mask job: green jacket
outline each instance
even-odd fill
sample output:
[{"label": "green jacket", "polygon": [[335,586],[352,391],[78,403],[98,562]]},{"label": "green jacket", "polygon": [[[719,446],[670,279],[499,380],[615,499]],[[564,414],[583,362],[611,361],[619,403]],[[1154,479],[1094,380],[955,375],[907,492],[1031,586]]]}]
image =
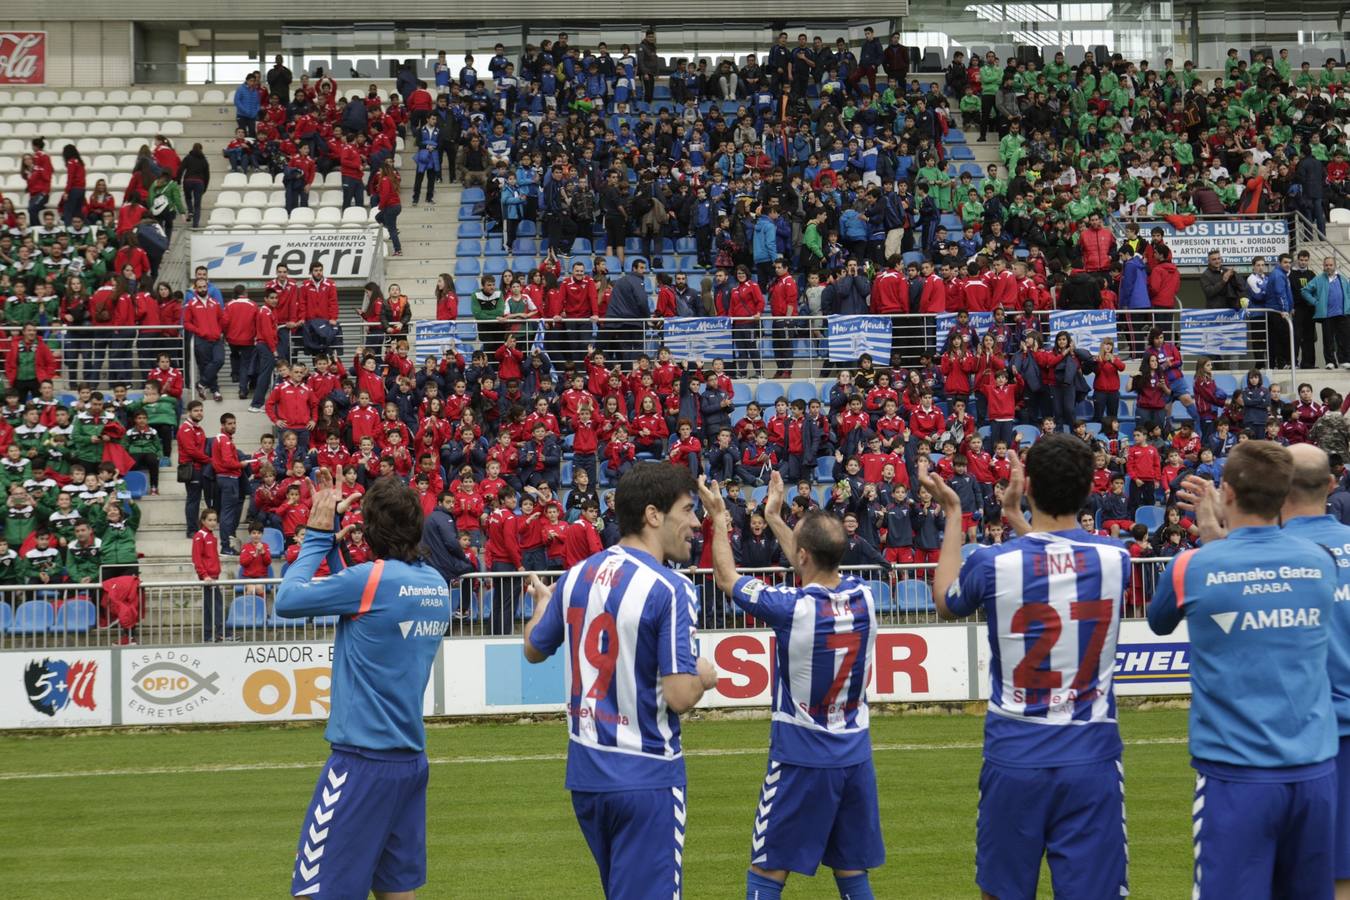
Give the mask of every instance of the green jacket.
[{"label": "green jacket", "polygon": [[[1328,304],[1331,282],[1324,272],[1313,278],[1302,290],[1302,300],[1314,307],[1314,315],[1316,319],[1328,319]],[[1338,273],[1336,277],[1341,287],[1342,295],[1342,314],[1350,314],[1350,278]]]},{"label": "green jacket", "polygon": [[126,410],[133,418],[135,413],[142,411],[146,411],[149,425],[168,425],[176,427],[179,422],[179,418],[174,401],[167,397],[162,396],[159,400],[153,403],[149,403],[143,400],[134,401],[126,405]]},{"label": "green jacket", "polygon": [[102,437],[105,422],[94,421],[80,416],[74,423],[70,440],[73,458],[78,461],[97,464],[103,460],[103,441],[94,439]]},{"label": "green jacket", "polygon": [[136,549],[136,528],[139,518],[139,508],[133,504],[131,513],[120,523],[116,524],[105,522],[100,535],[102,542],[102,552],[104,565],[128,565],[135,564],[137,560]]},{"label": "green jacket", "polygon": [[75,582],[98,582],[100,578],[100,568],[104,564],[102,542],[96,535],[91,546],[83,547],[74,540],[70,540],[66,545],[67,571],[70,579]]},{"label": "green jacket", "polygon": [[985,66],[981,67],[979,75],[982,95],[989,96],[996,94],[1001,85],[1004,73],[1004,69],[1000,66]]},{"label": "green jacket", "polygon": [[160,196],[165,197],[171,209],[180,214],[185,214],[187,210],[179,183],[169,179],[162,187],[157,183],[152,183],[149,190],[149,198],[148,209],[154,209],[156,199]]}]

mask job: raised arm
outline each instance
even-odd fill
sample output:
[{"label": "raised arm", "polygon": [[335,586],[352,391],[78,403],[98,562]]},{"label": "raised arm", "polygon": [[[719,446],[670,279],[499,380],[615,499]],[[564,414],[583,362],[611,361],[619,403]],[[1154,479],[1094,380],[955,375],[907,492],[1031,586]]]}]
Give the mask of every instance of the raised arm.
[{"label": "raised arm", "polygon": [[765,520],[779,544],[783,556],[790,566],[795,566],[796,554],[795,536],[792,530],[782,518],[781,511],[785,494],[785,486],[780,473],[775,470],[771,475],[765,502]]},{"label": "raised arm", "polygon": [[[944,530],[938,565],[934,577],[933,592],[935,604],[940,618],[947,620],[957,618],[956,614],[949,609],[946,598],[950,588],[959,579],[962,562],[961,552],[963,531],[958,527],[948,526]],[[920,460],[918,467],[918,479],[944,511],[949,522],[959,522],[961,514],[960,500],[956,493],[934,472],[930,472],[927,461]]]},{"label": "raised arm", "polygon": [[734,556],[728,533],[730,518],[717,481],[708,482],[700,475],[699,482],[699,496],[706,516],[713,518],[709,536],[711,543],[715,581],[718,588],[730,595],[734,590],[738,575],[735,566]]}]

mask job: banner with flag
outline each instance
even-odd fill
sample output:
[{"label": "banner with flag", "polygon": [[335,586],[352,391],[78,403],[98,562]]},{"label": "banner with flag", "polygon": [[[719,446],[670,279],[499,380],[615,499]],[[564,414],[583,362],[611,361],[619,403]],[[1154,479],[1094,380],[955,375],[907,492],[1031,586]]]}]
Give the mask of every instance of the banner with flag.
[{"label": "banner with flag", "polygon": [[828,316],[828,356],[831,361],[855,363],[863,353],[867,353],[879,361],[890,362],[892,338],[892,323],[889,317],[856,315],[846,316]]},{"label": "banner with flag", "polygon": [[688,361],[722,359],[728,361],[733,360],[734,352],[730,319],[726,317],[688,317],[663,320],[660,342],[667,347],[675,358]]},{"label": "banner with flag", "polygon": [[447,349],[453,351],[458,349],[460,341],[457,323],[453,321],[429,321],[415,321],[412,326],[412,346],[416,364],[420,367],[428,357],[441,358]]},{"label": "banner with flag", "polygon": [[1061,331],[1068,331],[1073,337],[1076,347],[1095,353],[1100,349],[1101,341],[1106,338],[1116,341],[1117,335],[1116,310],[1083,310],[1081,311],[1054,311],[1049,314],[1048,325],[1047,346],[1053,342],[1053,336]]},{"label": "banner with flag", "polygon": [[1247,319],[1243,311],[1226,309],[1214,310],[1184,310],[1180,311],[1181,331],[1180,348],[1183,354],[1215,355],[1247,353],[1248,347],[1248,330]]},{"label": "banner with flag", "polygon": [[[949,334],[956,322],[958,313],[944,313],[936,316],[936,353],[940,354],[945,350]],[[978,346],[979,338],[993,325],[995,315],[991,312],[968,312],[969,319],[968,324],[975,336],[971,343],[972,350]]]}]

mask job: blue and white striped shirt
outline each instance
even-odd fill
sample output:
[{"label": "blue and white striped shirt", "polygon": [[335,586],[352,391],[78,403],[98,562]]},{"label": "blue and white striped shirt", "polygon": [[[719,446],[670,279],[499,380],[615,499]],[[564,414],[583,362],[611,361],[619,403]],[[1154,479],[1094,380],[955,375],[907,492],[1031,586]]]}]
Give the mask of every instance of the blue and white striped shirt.
[{"label": "blue and white striped shirt", "polygon": [[948,590],[947,603],[952,612],[963,617],[983,607],[987,614],[990,651],[990,696],[986,721],[985,758],[1001,765],[1038,768],[1087,763],[1115,758],[1121,751],[1112,681],[1122,602],[1130,580],[1129,552],[1118,542],[1076,529],[1052,533],[1034,533],[977,551],[964,562],[958,581]]},{"label": "blue and white striped shirt", "polygon": [[641,790],[686,785],[678,716],[666,706],[661,679],[670,674],[696,674],[696,592],[690,579],[665,567],[647,553],[618,544],[573,566],[554,586],[552,599],[529,639],[536,651],[551,656],[565,641],[568,649],[564,664],[570,739],[566,783],[568,790],[595,792]]},{"label": "blue and white striped shirt", "polygon": [[867,585],[845,576],[833,590],[814,584],[802,588],[769,586],[755,577],[740,577],[731,596],[737,606],[773,627],[776,636],[775,671],[770,758],[778,762],[811,767],[834,767],[856,765],[870,758],[869,717],[866,694],[876,638],[874,600]]}]

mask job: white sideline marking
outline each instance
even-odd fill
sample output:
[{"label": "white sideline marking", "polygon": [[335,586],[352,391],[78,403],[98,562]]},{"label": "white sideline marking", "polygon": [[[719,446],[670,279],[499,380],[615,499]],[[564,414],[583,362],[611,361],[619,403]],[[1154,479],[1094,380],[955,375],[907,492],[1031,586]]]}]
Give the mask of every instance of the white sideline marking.
[{"label": "white sideline marking", "polygon": [[[322,767],[323,760],[303,762],[232,764],[47,772],[0,772],[0,782],[76,778],[247,772],[273,770],[298,770]],[[566,760],[566,753],[444,758],[429,758],[429,765],[481,765],[523,762],[561,762]],[[983,749],[983,743],[975,742],[932,744],[875,744],[873,752],[915,752]],[[767,753],[767,745],[751,748],[685,750],[686,757],[760,756]],[[1126,746],[1145,746],[1185,744],[1188,738],[1155,738],[1123,741]]]}]

